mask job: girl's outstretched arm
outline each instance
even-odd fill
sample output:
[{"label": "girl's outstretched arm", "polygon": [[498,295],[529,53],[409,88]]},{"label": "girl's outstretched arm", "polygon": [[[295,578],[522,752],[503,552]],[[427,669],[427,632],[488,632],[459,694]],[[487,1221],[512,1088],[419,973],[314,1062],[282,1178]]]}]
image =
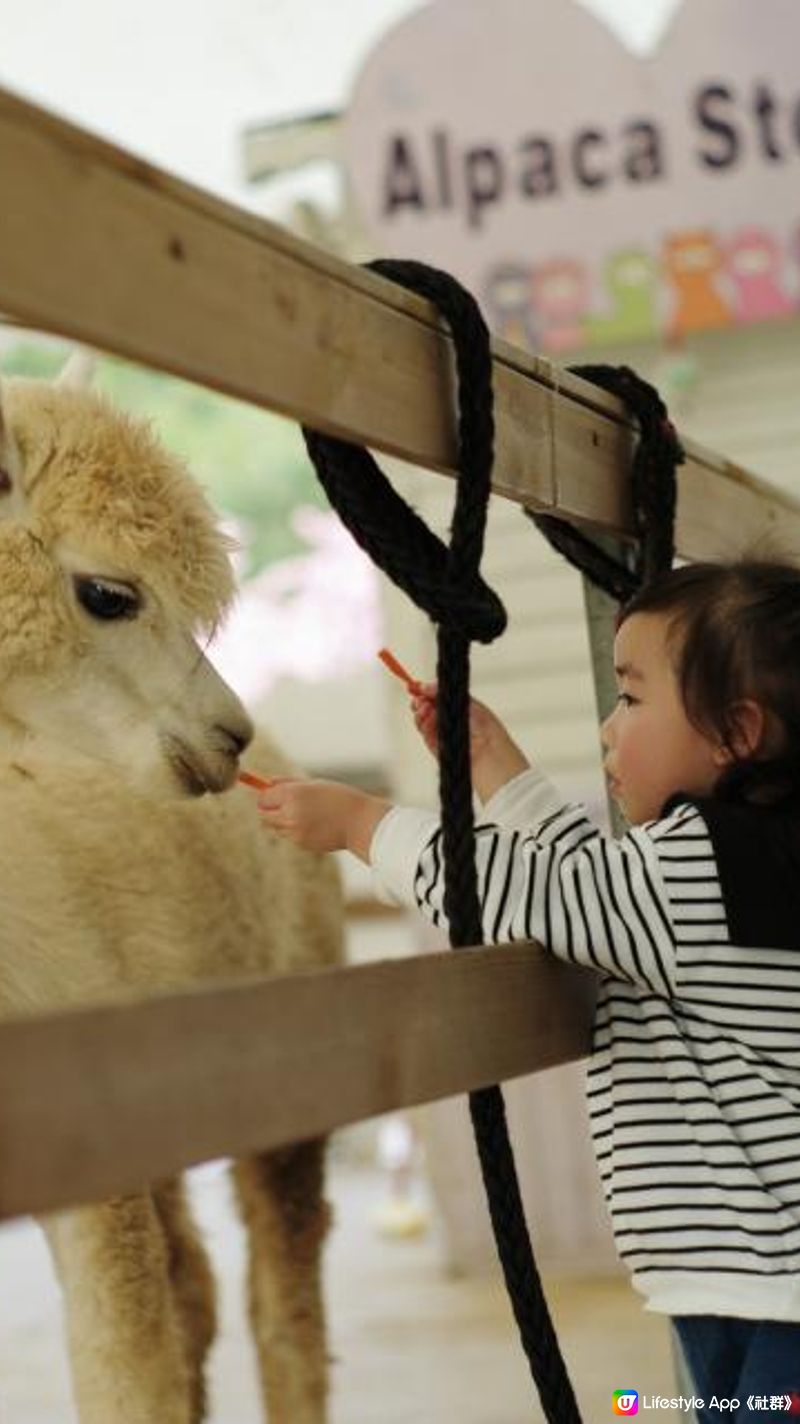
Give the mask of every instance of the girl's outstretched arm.
[{"label": "girl's outstretched arm", "polygon": [[[278,777],[271,780],[262,792],[258,804],[265,820],[274,830],[304,849],[321,852],[348,850],[369,865],[371,842],[378,824],[392,807],[389,801],[335,781]],[[476,793],[484,804],[500,789],[529,767],[529,763],[494,713],[481,702],[470,700],[471,759]],[[438,739],[436,705],[437,685],[413,683],[411,707],[417,729],[431,752],[437,755]]]},{"label": "girl's outstretched arm", "polygon": [[276,778],[260,796],[258,804],[264,819],[274,830],[304,849],[319,852],[328,852],[347,849],[368,864],[372,838],[379,822],[392,807],[389,801],[338,782],[316,779]]},{"label": "girl's outstretched arm", "polygon": [[[527,828],[490,821],[476,827],[477,866],[485,942],[536,940],[557,955],[668,997],[674,989],[675,945],[670,906],[661,871],[662,853],[669,873],[693,876],[699,863],[705,866],[713,853],[697,811],[684,805],[662,822],[631,830],[620,842],[607,841],[579,807],[564,804],[544,778],[530,770],[507,785],[487,808],[487,816],[500,815],[502,798],[527,801]],[[435,813],[395,807],[388,801],[334,781],[279,778],[258,800],[266,823],[299,846],[317,852],[348,849],[376,871],[383,886],[401,902],[415,906],[435,924],[445,928],[441,829]]]},{"label": "girl's outstretched arm", "polygon": [[[694,875],[701,857],[704,866],[712,852],[697,811],[684,805],[664,821],[633,829],[618,842],[607,840],[578,805],[565,804],[546,778],[529,770],[504,787],[485,809],[486,821],[476,827],[476,861],[484,943],[535,940],[558,956],[667,996],[674,990],[675,940],[661,858],[665,854],[667,873]],[[443,835],[435,814],[396,807],[376,824],[369,860],[383,887],[402,903],[415,906],[434,924],[445,929]]]}]

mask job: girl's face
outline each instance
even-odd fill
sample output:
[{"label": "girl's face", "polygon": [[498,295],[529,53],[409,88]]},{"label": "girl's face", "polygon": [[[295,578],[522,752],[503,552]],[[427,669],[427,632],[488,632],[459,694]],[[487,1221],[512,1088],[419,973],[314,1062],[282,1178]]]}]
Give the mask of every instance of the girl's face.
[{"label": "girl's face", "polygon": [[705,736],[690,723],[684,710],[667,638],[670,622],[666,615],[657,613],[635,613],[625,620],[616,636],[614,653],[619,695],[616,708],[603,724],[601,732],[610,791],[631,825],[659,818],[664,802],[679,790],[693,797],[709,796],[731,755],[728,749]]}]

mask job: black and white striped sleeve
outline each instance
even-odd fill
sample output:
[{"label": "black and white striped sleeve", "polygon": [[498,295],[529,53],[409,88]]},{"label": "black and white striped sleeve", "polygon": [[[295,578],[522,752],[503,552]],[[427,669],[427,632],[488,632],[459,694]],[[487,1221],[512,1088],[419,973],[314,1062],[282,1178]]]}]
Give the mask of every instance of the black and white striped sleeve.
[{"label": "black and white striped sleeve", "polygon": [[[476,829],[476,852],[484,934],[487,944],[534,939],[556,955],[666,996],[674,992],[675,940],[653,832],[667,823],[633,829],[618,842],[605,838],[589,820],[581,807],[562,805],[533,826],[481,824]],[[373,860],[380,874],[435,923],[445,928],[441,834],[437,819],[395,809],[388,817],[373,847]]]}]

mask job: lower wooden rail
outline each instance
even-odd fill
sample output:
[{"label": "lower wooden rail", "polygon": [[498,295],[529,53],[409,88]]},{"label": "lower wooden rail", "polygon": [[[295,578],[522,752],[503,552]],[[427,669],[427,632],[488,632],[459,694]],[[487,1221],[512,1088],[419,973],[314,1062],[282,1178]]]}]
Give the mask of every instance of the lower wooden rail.
[{"label": "lower wooden rail", "polygon": [[201,1161],[275,1147],[393,1109],[452,1095],[588,1055],[595,976],[553,959],[536,946],[518,945],[439,953],[350,968],[201,988],[138,1002],[0,1024],[0,1217],[42,1211],[127,1191]]}]

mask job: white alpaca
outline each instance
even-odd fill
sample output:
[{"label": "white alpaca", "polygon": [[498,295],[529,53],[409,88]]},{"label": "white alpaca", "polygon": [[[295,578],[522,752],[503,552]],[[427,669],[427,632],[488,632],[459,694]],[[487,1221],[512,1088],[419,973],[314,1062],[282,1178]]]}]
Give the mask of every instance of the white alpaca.
[{"label": "white alpaca", "polygon": [[[334,963],[340,958],[341,906],[334,866],[278,840],[259,823],[252,793],[235,785],[239,755],[251,741],[252,725],[235,695],[214,671],[195,640],[215,626],[234,592],[225,541],[198,486],[144,427],[72,384],[8,381],[0,389],[0,1011],[9,1016],[103,1002],[200,981]],[[204,1361],[214,1333],[214,1289],[207,1259],[188,1212],[179,1178],[133,1195],[59,1213],[43,1221],[62,1283],[75,1395],[81,1424],[197,1424],[206,1416]],[[250,1312],[270,1424],[323,1424],[326,1417],[326,1345],[320,1285],[320,1255],[328,1218],[323,1196],[323,1143],[314,1142],[238,1162],[233,1171],[250,1247]],[[285,767],[275,750],[260,744],[247,763],[263,775]]]}]

